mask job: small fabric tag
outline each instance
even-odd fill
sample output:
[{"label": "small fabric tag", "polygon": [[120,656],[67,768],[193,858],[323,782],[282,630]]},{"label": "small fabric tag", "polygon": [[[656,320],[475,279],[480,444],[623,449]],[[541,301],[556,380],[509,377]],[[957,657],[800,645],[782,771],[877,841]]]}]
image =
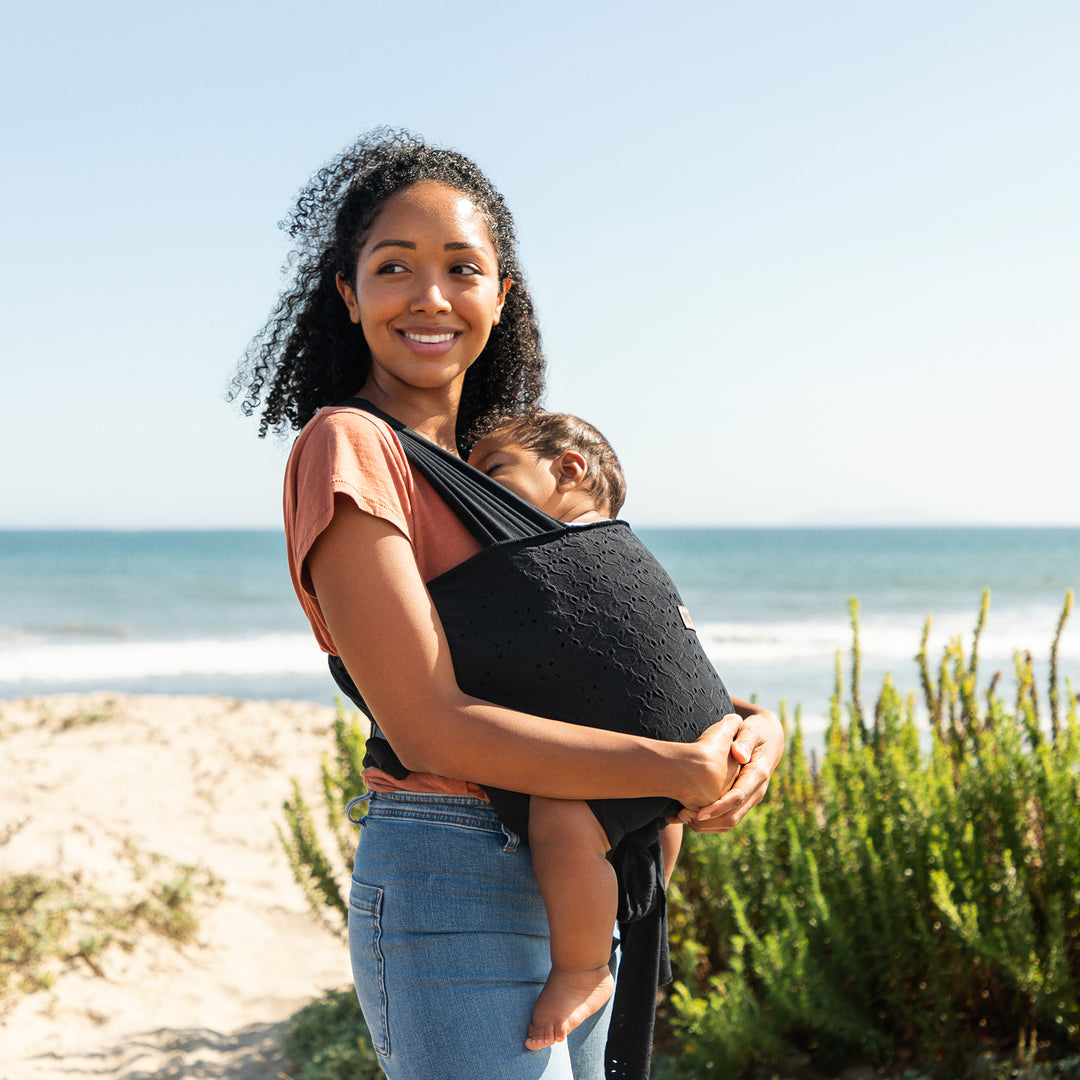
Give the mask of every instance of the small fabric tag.
[{"label": "small fabric tag", "polygon": [[678,610],[684,625],[687,629],[697,631],[695,626],[688,608],[682,605],[678,605]]}]

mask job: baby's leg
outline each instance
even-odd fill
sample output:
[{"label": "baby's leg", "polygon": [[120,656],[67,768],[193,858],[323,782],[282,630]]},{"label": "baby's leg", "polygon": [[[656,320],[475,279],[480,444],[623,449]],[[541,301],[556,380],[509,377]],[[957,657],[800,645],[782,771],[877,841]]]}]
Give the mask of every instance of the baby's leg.
[{"label": "baby's leg", "polygon": [[668,822],[665,827],[661,828],[659,836],[664,868],[664,878],[665,888],[669,887],[675,865],[682,843],[684,827],[681,823],[674,823]]},{"label": "baby's leg", "polygon": [[566,1035],[603,1006],[614,991],[614,980],[608,966],[618,902],[616,875],[606,856],[609,845],[605,832],[586,802],[530,797],[529,839],[536,878],[546,907],[550,928],[552,969],[537,1000],[527,1034],[526,1048],[536,1050],[565,1039]]}]

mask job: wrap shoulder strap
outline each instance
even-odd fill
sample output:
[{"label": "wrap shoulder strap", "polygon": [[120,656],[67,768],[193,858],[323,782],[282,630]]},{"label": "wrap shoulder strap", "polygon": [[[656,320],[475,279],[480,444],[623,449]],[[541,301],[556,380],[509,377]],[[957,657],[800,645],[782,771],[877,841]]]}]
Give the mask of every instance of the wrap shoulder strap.
[{"label": "wrap shoulder strap", "polygon": [[523,539],[560,531],[566,528],[562,523],[541,511],[459,458],[419,435],[363,398],[351,398],[339,404],[365,411],[380,418],[393,429],[410,464],[427,479],[478,543],[485,547],[502,541]]}]

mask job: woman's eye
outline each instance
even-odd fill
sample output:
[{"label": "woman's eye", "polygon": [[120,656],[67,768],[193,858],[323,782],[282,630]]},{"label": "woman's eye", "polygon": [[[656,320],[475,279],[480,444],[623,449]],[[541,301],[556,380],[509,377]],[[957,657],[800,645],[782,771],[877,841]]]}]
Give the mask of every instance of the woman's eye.
[{"label": "woman's eye", "polygon": [[407,268],[401,263],[392,262],[384,264],[377,269],[377,274],[382,275],[393,275],[407,272]]},{"label": "woman's eye", "polygon": [[473,264],[458,264],[451,268],[451,273],[470,276],[480,274],[481,272],[480,268]]}]

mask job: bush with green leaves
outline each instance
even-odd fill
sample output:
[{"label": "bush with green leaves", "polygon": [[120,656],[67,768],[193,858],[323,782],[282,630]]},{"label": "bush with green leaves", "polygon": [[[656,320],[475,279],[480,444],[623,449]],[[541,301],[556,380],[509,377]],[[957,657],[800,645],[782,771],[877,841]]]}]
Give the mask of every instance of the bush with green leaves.
[{"label": "bush with green leaves", "polygon": [[[315,915],[339,935],[344,935],[347,921],[347,901],[342,886],[351,873],[356,843],[356,826],[346,818],[345,808],[350,800],[366,792],[362,777],[365,738],[360,728],[359,713],[347,715],[339,700],[333,725],[334,753],[324,755],[320,771],[326,826],[321,835],[310,806],[304,798],[298,780],[292,780],[292,797],[284,803],[284,828],[279,823],[277,830],[294,875]],[[327,835],[334,855],[327,855],[322,837]]]},{"label": "bush with green leaves", "polygon": [[298,1066],[290,1075],[293,1080],[383,1080],[383,1075],[354,992],[350,990],[328,991],[293,1016],[283,1042],[284,1049]]},{"label": "bush with green leaves", "polygon": [[677,979],[669,1000],[680,1077],[690,1080],[800,1062],[831,1070],[856,1060],[880,1067],[916,1066],[939,1078],[976,1075],[980,1062],[1010,1054],[1031,1063],[1040,1055],[1060,1056],[1080,1050],[1080,728],[1072,686],[1062,705],[1057,670],[1058,644],[1073,599],[1069,591],[1052,649],[1049,723],[1041,725],[1030,653],[1015,657],[1015,695],[1009,704],[999,695],[997,674],[979,691],[978,644],[989,604],[986,594],[969,652],[955,639],[934,671],[926,655],[928,619],[919,660],[930,731],[916,727],[914,694],[902,697],[887,677],[870,716],[860,702],[857,604],[851,605],[854,639],[851,679],[845,703],[839,663],[822,763],[804,753],[798,718],[767,800],[724,839],[690,837],[682,857],[671,912]]},{"label": "bush with green leaves", "polygon": [[27,873],[0,876],[0,1014],[12,1007],[21,995],[52,986],[58,975],[76,963],[85,963],[97,976],[105,977],[106,952],[114,945],[129,951],[142,933],[151,932],[184,946],[196,939],[201,910],[220,896],[220,881],[206,868],[175,863],[161,855],[145,855],[130,844],[125,847],[142,885],[138,893],[117,901],[76,876],[70,879]]}]

